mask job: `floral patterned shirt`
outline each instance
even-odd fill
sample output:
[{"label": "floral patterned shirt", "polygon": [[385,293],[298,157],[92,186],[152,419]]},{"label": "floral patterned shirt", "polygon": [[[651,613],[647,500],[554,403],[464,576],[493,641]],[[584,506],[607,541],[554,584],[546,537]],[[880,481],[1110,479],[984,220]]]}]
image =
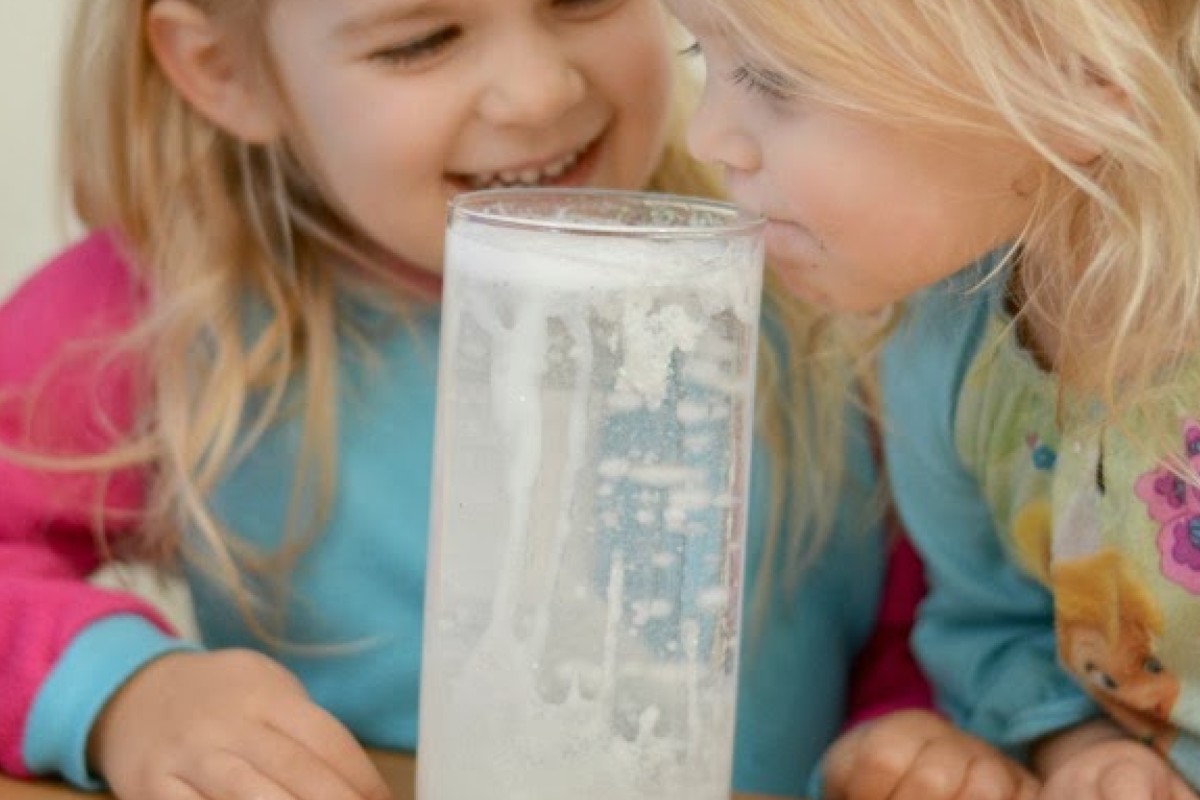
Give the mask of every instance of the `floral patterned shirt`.
[{"label": "floral patterned shirt", "polygon": [[1177,383],[1153,403],[1106,424],[1087,419],[1061,424],[1055,383],[1018,344],[1010,317],[993,309],[964,376],[955,421],[956,443],[964,462],[977,477],[1009,556],[1052,593],[1058,661],[1111,717],[1134,736],[1167,755],[1194,787],[1200,785],[1200,620],[1200,487],[1200,363],[1178,371]]}]

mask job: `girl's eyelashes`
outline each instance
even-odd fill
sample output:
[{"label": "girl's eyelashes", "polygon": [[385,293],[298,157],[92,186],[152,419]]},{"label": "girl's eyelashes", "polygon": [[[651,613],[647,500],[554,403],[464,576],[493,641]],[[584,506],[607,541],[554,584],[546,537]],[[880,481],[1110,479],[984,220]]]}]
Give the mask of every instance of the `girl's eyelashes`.
[{"label": "girl's eyelashes", "polygon": [[[732,70],[728,76],[729,82],[736,86],[740,86],[753,93],[757,93],[779,101],[792,99],[796,94],[796,88],[793,82],[784,75],[774,70],[744,64]],[[699,40],[694,40],[690,45],[678,51],[679,55],[686,58],[702,57],[704,53]]]},{"label": "girl's eyelashes", "polygon": [[729,75],[728,79],[734,86],[742,86],[748,91],[766,96],[774,100],[789,100],[795,96],[795,88],[790,80],[781,74],[772,70],[766,70],[743,65],[734,69]]},{"label": "girl's eyelashes", "polygon": [[622,0],[552,0],[552,5],[567,8],[586,8],[594,6],[615,5]]},{"label": "girl's eyelashes", "polygon": [[369,59],[389,65],[408,66],[434,56],[460,37],[461,29],[457,26],[446,26],[428,34],[402,44],[382,49],[372,53]]},{"label": "girl's eyelashes", "polygon": [[[446,25],[429,33],[400,44],[380,49],[370,54],[369,59],[389,65],[407,66],[415,64],[436,55],[462,36],[463,30],[460,25]],[[581,18],[589,19],[610,9],[614,9],[627,0],[550,0],[551,6],[559,9],[571,18]]]},{"label": "girl's eyelashes", "polygon": [[551,6],[565,19],[569,21],[588,22],[602,18],[616,10],[628,0],[551,0]]}]

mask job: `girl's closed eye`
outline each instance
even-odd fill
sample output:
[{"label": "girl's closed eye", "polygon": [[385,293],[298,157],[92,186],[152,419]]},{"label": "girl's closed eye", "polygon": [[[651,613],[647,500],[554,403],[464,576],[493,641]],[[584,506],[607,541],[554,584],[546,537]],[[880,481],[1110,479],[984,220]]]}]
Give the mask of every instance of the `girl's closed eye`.
[{"label": "girl's closed eye", "polygon": [[431,32],[397,45],[391,46],[373,52],[369,55],[370,60],[380,62],[386,65],[403,66],[411,66],[432,58],[442,52],[450,45],[461,37],[462,31],[458,25],[447,25]]},{"label": "girl's closed eye", "polygon": [[574,18],[590,19],[605,13],[627,2],[627,0],[551,0],[551,5],[556,9],[566,13]]},{"label": "girl's closed eye", "polygon": [[[744,64],[735,68],[728,74],[727,79],[733,85],[740,86],[753,93],[761,94],[778,101],[787,101],[795,98],[798,92],[795,82],[777,71]],[[699,40],[694,40],[690,45],[678,51],[678,55],[685,58],[704,58],[704,52]]]}]

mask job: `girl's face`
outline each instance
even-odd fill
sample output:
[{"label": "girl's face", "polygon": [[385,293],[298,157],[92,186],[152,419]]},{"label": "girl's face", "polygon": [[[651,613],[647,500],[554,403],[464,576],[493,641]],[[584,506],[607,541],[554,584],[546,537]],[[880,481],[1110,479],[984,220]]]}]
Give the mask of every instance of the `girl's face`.
[{"label": "girl's face", "polygon": [[463,190],[509,184],[640,189],[650,178],[664,144],[670,90],[672,51],[665,17],[656,0],[278,0],[268,16],[267,35],[293,123],[311,169],[354,224],[397,256],[429,271],[441,271],[446,201]]},{"label": "girl's face", "polygon": [[741,59],[723,38],[688,15],[684,0],[673,2],[707,60],[707,78],[702,105],[689,130],[689,144],[694,156],[724,166],[728,188],[736,201],[768,218],[767,249],[789,289],[813,302],[839,310],[865,312],[879,310],[955,272],[988,251],[1020,234],[1030,215],[1038,159],[1022,147],[958,133],[933,136],[884,125],[804,97],[787,78]]}]

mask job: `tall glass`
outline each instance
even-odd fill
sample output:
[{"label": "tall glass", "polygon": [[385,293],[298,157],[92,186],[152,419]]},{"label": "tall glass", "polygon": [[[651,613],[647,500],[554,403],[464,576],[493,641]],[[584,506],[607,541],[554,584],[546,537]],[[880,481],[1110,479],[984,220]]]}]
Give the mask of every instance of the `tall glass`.
[{"label": "tall glass", "polygon": [[754,371],[762,274],[761,222],[725,204],[661,195],[581,190],[494,190],[463,195],[451,207],[447,243],[420,716],[418,791],[419,800],[670,800],[727,800],[730,788]]}]

